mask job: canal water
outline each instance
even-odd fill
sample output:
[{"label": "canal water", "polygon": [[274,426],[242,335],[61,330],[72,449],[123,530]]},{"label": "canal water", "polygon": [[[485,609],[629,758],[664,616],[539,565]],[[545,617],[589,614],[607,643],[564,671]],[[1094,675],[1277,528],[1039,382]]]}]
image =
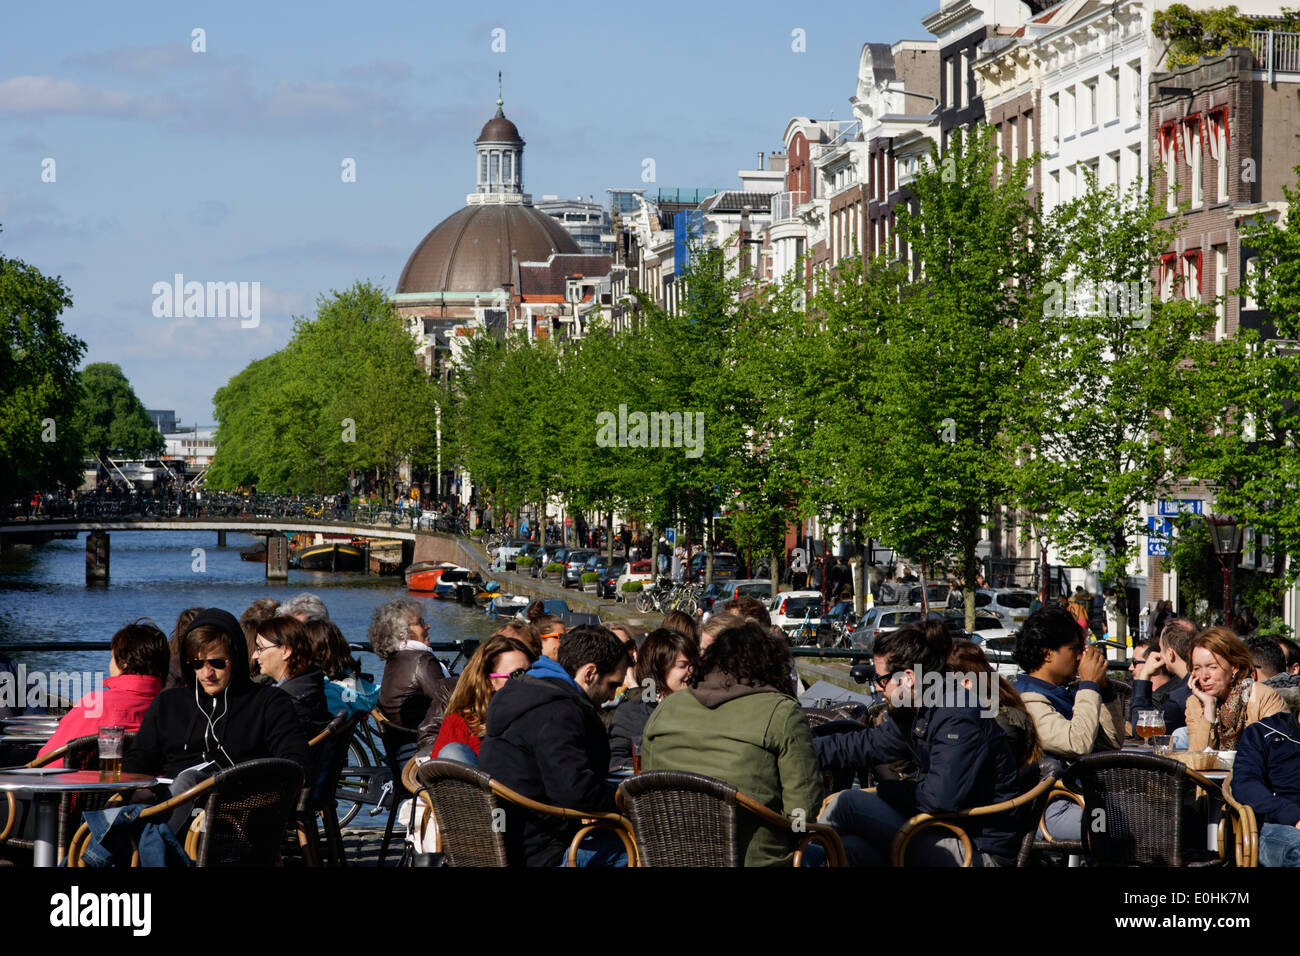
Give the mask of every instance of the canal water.
[{"label": "canal water", "polygon": [[[85,535],[33,547],[19,546],[0,551],[0,644],[26,643],[49,645],[45,650],[7,653],[28,670],[108,674],[108,652],[59,651],[59,641],[108,641],[116,630],[140,617],[150,618],[169,636],[180,611],[191,606],[220,607],[238,617],[256,598],[270,596],[283,602],[306,590],[322,598],[332,618],[350,642],[363,642],[376,607],[396,596],[411,596],[422,603],[432,642],[488,637],[497,625],[479,609],[407,593],[400,577],[369,576],[364,573],[289,571],[287,582],[266,582],[263,562],[242,562],[239,549],[260,540],[256,536],[228,533],[228,547],[217,548],[215,532],[164,532],[134,531],[111,533],[110,580],[106,586],[87,586],[85,579]],[[380,681],[384,663],[372,653],[359,653],[364,670]],[[442,654],[449,662],[455,654]]]}]

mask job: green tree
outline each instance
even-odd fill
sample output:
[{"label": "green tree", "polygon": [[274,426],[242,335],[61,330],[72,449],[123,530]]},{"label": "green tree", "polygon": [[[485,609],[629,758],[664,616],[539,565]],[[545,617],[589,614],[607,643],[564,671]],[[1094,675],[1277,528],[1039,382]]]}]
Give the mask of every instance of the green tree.
[{"label": "green tree", "polygon": [[1020,504],[1041,518],[1048,537],[1073,563],[1087,567],[1097,555],[1104,557],[1103,583],[1116,587],[1121,642],[1127,632],[1127,611],[1124,600],[1128,565],[1138,557],[1136,545],[1145,528],[1140,506],[1171,490],[1183,474],[1187,460],[1164,413],[1182,389],[1201,390],[1189,366],[1200,340],[1214,323],[1213,309],[1184,295],[1165,302],[1150,295],[1152,268],[1176,236],[1174,228],[1159,225],[1165,210],[1139,183],[1122,196],[1115,187],[1101,188],[1091,176],[1085,194],[1055,211],[1047,234],[1055,279],[1046,284],[1038,344],[1027,358],[1020,400],[1009,419],[1009,432],[1026,452],[1012,482]]},{"label": "green tree", "polygon": [[24,262],[0,255],[0,382],[0,500],[6,502],[58,484],[76,488],[81,482],[81,439],[74,424],[81,385],[76,368],[85,350],[85,342],[65,331],[59,316],[73,301],[61,278],[49,277]]},{"label": "green tree", "polygon": [[92,363],[80,372],[82,395],[77,414],[77,427],[82,437],[86,455],[104,458],[109,456],[137,458],[162,454],[165,442],[119,365],[109,363]]},{"label": "green tree", "polygon": [[[1005,499],[1018,451],[1007,434],[1006,423],[1021,395],[1019,387],[1027,358],[1038,343],[1043,277],[1042,242],[1036,210],[1025,197],[1032,161],[1023,159],[999,174],[988,126],[968,132],[954,131],[942,158],[933,147],[932,160],[911,183],[919,209],[900,213],[898,233],[919,273],[916,280],[900,288],[898,304],[885,309],[878,396],[890,424],[875,465],[890,492],[869,517],[871,527],[899,551],[932,567],[961,567],[967,582],[973,582],[979,568],[976,548],[988,515]],[[975,588],[965,589],[967,629],[974,629]]]}]

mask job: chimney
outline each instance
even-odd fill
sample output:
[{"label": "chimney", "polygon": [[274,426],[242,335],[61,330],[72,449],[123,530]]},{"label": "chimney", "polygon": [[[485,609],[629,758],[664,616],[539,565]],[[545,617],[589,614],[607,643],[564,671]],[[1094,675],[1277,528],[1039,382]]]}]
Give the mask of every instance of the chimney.
[{"label": "chimney", "polygon": [[756,168],[760,171],[764,170],[764,159],[765,155],[763,151],[759,151],[757,154],[757,166]]}]

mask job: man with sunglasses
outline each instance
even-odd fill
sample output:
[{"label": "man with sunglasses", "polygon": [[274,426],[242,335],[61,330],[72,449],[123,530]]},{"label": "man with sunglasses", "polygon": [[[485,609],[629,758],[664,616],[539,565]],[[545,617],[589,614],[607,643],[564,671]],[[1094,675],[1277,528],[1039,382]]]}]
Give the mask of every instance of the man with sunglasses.
[{"label": "man with sunglasses", "polygon": [[182,638],[183,686],[162,691],[147,711],[134,742],[124,755],[122,770],[174,778],[173,793],[240,762],[269,757],[286,758],[306,767],[308,760],[307,740],[289,695],[274,686],[254,683],[249,676],[247,643],[238,621],[227,611],[209,607],[198,614]]}]

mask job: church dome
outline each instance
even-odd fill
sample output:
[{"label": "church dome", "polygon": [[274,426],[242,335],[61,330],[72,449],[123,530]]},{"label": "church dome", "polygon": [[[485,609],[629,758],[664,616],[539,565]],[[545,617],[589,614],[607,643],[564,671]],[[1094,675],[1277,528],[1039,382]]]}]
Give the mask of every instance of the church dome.
[{"label": "church dome", "polygon": [[396,293],[489,293],[511,282],[511,252],[516,253],[519,261],[544,261],[553,253],[581,254],[581,247],[556,220],[529,205],[507,204],[503,205],[469,205],[445,219],[426,235],[411,254],[397,284]]},{"label": "church dome", "polygon": [[507,143],[523,145],[524,143],[514,123],[505,117],[500,107],[495,116],[486,123],[475,143]]}]

